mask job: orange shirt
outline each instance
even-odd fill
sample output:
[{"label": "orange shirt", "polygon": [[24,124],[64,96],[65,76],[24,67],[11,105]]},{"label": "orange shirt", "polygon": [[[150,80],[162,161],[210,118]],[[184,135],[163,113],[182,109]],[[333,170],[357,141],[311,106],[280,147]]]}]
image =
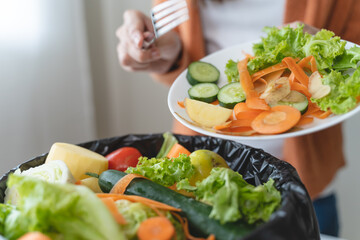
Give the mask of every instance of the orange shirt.
[{"label": "orange shirt", "polygon": [[[306,187],[311,197],[314,198],[320,194],[335,176],[338,170],[345,165],[343,150],[342,128],[340,124],[335,126],[309,135],[286,139],[284,145],[284,160],[288,162],[295,167],[302,181]],[[360,1],[350,0],[287,0],[285,8],[284,19],[285,23],[296,21],[302,21],[318,28],[326,28],[333,31],[344,39],[357,43],[360,42],[360,18]],[[153,77],[164,84],[170,85],[183,70],[187,68],[188,64],[205,56],[205,49],[197,0],[187,0],[189,10],[190,20],[180,25],[176,30],[179,34],[182,40],[183,48],[181,58],[176,69],[166,74],[153,74]],[[174,120],[173,132],[188,135],[196,135],[197,133],[187,128],[178,122]],[[164,0],[156,0],[156,4]]]}]

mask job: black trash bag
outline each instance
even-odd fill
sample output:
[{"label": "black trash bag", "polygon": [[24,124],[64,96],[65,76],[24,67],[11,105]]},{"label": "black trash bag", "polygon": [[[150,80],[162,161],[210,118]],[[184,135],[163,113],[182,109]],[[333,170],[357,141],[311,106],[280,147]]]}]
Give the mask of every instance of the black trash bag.
[{"label": "black trash bag", "polygon": [[[187,136],[174,134],[178,141],[191,152],[200,149],[206,149],[214,151],[223,157],[234,171],[238,171],[246,181],[254,185],[264,184],[270,178],[274,179],[276,188],[281,192],[282,200],[280,208],[273,213],[269,221],[256,228],[252,233],[241,239],[246,240],[282,240],[293,240],[320,239],[319,230],[316,217],[311,200],[295,169],[289,164],[276,158],[260,149],[256,149],[236,142],[205,136]],[[137,148],[144,156],[151,157],[155,157],[159,151],[163,142],[163,134],[148,134],[146,135],[128,135],[98,140],[85,143],[78,145],[94,151],[102,155],[105,155],[121,147],[130,146]],[[6,182],[8,174],[19,168],[23,171],[31,167],[43,164],[48,154],[44,154],[26,162],[11,170],[0,179],[0,202],[4,202],[4,192],[6,188]]]}]

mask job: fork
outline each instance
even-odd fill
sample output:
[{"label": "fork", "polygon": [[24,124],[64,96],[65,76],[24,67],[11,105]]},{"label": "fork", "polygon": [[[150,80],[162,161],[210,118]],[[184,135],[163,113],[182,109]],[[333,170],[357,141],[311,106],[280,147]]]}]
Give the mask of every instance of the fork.
[{"label": "fork", "polygon": [[188,10],[186,0],[167,0],[155,6],[151,9],[150,14],[154,31],[154,38],[149,41],[144,41],[142,48],[146,49],[150,47],[149,46],[155,42],[155,40],[166,33],[189,19]]}]

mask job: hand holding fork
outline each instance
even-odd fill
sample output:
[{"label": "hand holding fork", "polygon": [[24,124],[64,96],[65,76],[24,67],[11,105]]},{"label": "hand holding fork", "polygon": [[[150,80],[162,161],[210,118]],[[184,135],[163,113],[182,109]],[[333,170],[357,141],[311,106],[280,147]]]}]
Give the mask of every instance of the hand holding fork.
[{"label": "hand holding fork", "polygon": [[[131,71],[145,71],[153,73],[165,73],[171,68],[179,56],[181,49],[181,42],[177,33],[170,30],[188,19],[187,10],[185,0],[169,0],[152,8],[151,19],[139,11],[129,10],[124,13],[124,24],[117,30],[116,34],[120,41],[117,48],[120,65],[126,70]],[[152,42],[156,39],[155,44]]]}]

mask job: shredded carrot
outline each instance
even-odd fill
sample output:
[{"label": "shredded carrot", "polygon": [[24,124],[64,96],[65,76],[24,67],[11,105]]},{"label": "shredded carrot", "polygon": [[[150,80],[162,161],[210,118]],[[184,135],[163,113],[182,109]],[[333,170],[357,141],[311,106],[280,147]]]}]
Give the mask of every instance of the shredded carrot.
[{"label": "shredded carrot", "polygon": [[186,218],[181,217],[179,214],[172,212],[172,215],[179,221],[182,226],[185,236],[187,240],[215,240],[215,236],[212,234],[206,239],[202,238],[198,238],[191,235],[188,227],[188,223],[186,219]]},{"label": "shredded carrot", "polygon": [[219,103],[218,99],[217,101],[216,99],[215,101],[210,104],[216,105],[220,104]]},{"label": "shredded carrot", "polygon": [[299,121],[296,125],[297,126],[301,126],[312,123],[314,120],[314,118],[313,117],[303,116],[302,116]]},{"label": "shredded carrot", "polygon": [[328,111],[318,111],[311,114],[313,116],[320,119],[324,119],[328,117],[328,116],[332,114],[332,111],[330,110],[326,110]]},{"label": "shredded carrot", "polygon": [[216,130],[220,130],[229,128],[231,125],[231,121],[230,121],[223,123],[224,124],[214,126],[213,128]]},{"label": "shredded carrot", "polygon": [[311,71],[313,72],[318,71],[317,64],[316,65],[316,60],[312,55],[310,59],[311,67]]},{"label": "shredded carrot", "polygon": [[270,108],[265,101],[265,100],[259,98],[259,94],[255,91],[253,82],[251,78],[247,68],[248,58],[246,58],[238,62],[237,66],[240,77],[240,82],[246,96],[246,103],[249,108],[266,110]]},{"label": "shredded carrot", "polygon": [[77,180],[75,183],[75,185],[81,185],[81,180]]},{"label": "shredded carrot", "polygon": [[110,192],[110,193],[119,194],[124,194],[126,190],[126,189],[130,183],[131,183],[133,179],[138,178],[145,178],[144,176],[136,174],[127,174],[118,181],[113,187]]},{"label": "shredded carrot", "polygon": [[184,102],[182,101],[177,101],[178,104],[181,108],[185,108]]},{"label": "shredded carrot", "polygon": [[169,219],[165,217],[153,217],[147,219],[141,223],[138,229],[137,234],[139,240],[170,240],[175,234],[176,233],[175,228]]},{"label": "shredded carrot", "polygon": [[126,224],[126,220],[125,219],[118,210],[114,200],[114,199],[109,197],[107,198],[101,198],[102,201],[107,207],[117,222],[118,223],[123,225]]},{"label": "shredded carrot", "polygon": [[321,110],[320,109],[315,103],[314,103],[310,101],[312,100],[308,99],[308,109],[304,115],[304,116],[313,114],[314,113]]},{"label": "shredded carrot", "polygon": [[251,109],[247,107],[246,103],[241,102],[241,103],[236,104],[233,110],[235,115],[236,119],[253,119],[264,110]]},{"label": "shredded carrot", "polygon": [[257,80],[259,78],[271,73],[275,72],[279,70],[283,70],[287,68],[287,65],[283,63],[279,63],[275,65],[274,65],[259,71],[255,73],[251,76],[253,82]]},{"label": "shredded carrot", "polygon": [[305,95],[305,96],[309,98],[311,97],[311,93],[309,92],[307,87],[302,84],[295,81],[291,82],[292,81],[288,81],[290,82],[290,89],[293,90],[298,91]]},{"label": "shredded carrot", "polygon": [[117,200],[127,200],[133,202],[139,202],[144,204],[145,205],[154,207],[158,209],[169,211],[174,211],[179,212],[182,210],[166,204],[156,201],[146,198],[139,196],[134,195],[116,194],[109,194],[103,193],[101,194],[95,194],[100,198],[112,198],[116,201]]},{"label": "shredded carrot", "polygon": [[295,59],[294,59],[290,57],[286,57],[281,61],[288,67],[292,73],[294,73],[296,79],[305,86],[307,87],[308,86],[309,78],[299,65],[296,64]]},{"label": "shredded carrot", "polygon": [[302,68],[307,67],[305,68],[310,68],[310,61],[312,56],[308,56],[302,59],[298,62],[298,65]]},{"label": "shredded carrot", "polygon": [[175,143],[168,153],[167,156],[169,159],[174,158],[180,157],[178,156],[181,154],[186,154],[188,156],[192,153],[185,148],[185,147],[178,143]]}]

